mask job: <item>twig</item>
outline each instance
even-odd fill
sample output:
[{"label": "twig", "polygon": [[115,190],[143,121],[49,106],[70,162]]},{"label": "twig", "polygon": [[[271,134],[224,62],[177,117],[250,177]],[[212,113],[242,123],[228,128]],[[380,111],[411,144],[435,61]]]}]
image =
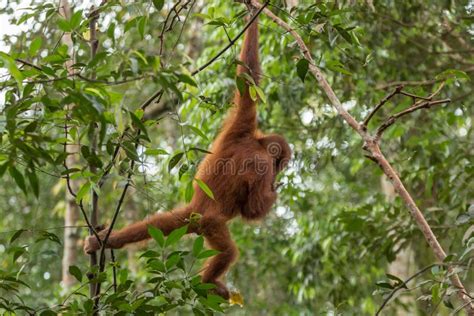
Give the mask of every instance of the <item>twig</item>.
[{"label": "twig", "polygon": [[366,129],[370,120],[380,108],[394,96],[397,94],[402,92],[403,86],[404,85],[399,85],[395,90],[383,98],[375,107],[369,114],[363,122],[362,124],[362,128]]},{"label": "twig", "polygon": [[[416,96],[411,94],[407,94],[411,97],[417,98],[421,100],[416,101],[413,105],[406,109],[391,116],[382,123],[378,128],[376,132],[375,140],[378,142],[381,138],[385,130],[396,122],[396,120],[404,116],[420,109],[429,108],[435,105],[448,103],[452,101],[449,99],[444,99],[431,101],[441,90],[445,85],[444,81],[434,92],[427,97]],[[406,94],[401,91],[400,94]]]},{"label": "twig", "polygon": [[[77,77],[85,81],[93,83],[101,83],[107,85],[118,85],[127,83],[143,79],[153,75],[143,75],[136,77],[113,81],[103,80],[98,79],[94,78],[90,78],[83,75],[79,72],[72,72],[64,76],[45,79],[36,80],[28,81],[28,83],[38,84],[41,83],[46,83],[58,81],[66,79],[72,77]],[[40,71],[44,71],[42,67],[22,59],[18,58],[14,60],[16,61]]]},{"label": "twig", "polygon": [[404,91],[400,91],[400,94],[411,97],[414,99],[430,100],[429,98],[420,96],[410,93]]},{"label": "twig", "polygon": [[375,314],[377,316],[378,316],[383,309],[388,303],[393,296],[400,290],[406,287],[409,282],[427,271],[436,266],[438,266],[441,264],[432,264],[430,265],[425,267],[417,272],[413,275],[408,278],[391,291],[385,298],[384,300]]},{"label": "twig", "polygon": [[417,105],[415,105],[405,110],[395,114],[391,116],[383,122],[377,130],[376,135],[376,139],[378,140],[382,137],[383,133],[385,130],[396,122],[396,120],[403,116],[413,112],[417,110],[425,108],[427,109],[435,105],[444,104],[451,102],[451,100],[449,99],[441,99],[443,100],[430,101],[424,102]]},{"label": "twig", "polygon": [[387,295],[377,311],[375,315],[378,316],[383,309],[388,303],[395,294],[400,290],[406,287],[409,282],[436,266],[442,266],[446,267],[454,265],[466,265],[463,263],[456,263],[452,262],[448,264],[444,263],[437,263],[429,265],[416,272],[416,273],[409,277],[395,288]]},{"label": "twig", "polygon": [[113,282],[114,293],[118,292],[117,291],[117,278],[116,265],[115,267],[116,261],[114,251],[113,249],[110,249],[111,259],[112,264]]},{"label": "twig", "polygon": [[422,81],[396,81],[388,83],[383,83],[376,85],[375,89],[380,90],[384,90],[392,87],[401,85],[406,86],[413,86],[432,85],[442,80],[424,80]]},{"label": "twig", "polygon": [[[309,62],[309,69],[343,120],[360,135],[364,142],[367,149],[378,162],[383,171],[391,181],[396,191],[405,203],[409,210],[413,218],[422,232],[428,244],[439,261],[443,261],[446,257],[446,254],[430,227],[423,214],[414,201],[412,197],[405,187],[400,178],[380,149],[379,144],[355,119],[349,112],[345,110],[340,101],[327,81],[321,71],[316,65],[306,45],[299,34],[294,30],[285,22],[266,8],[264,12],[268,17],[291,34],[296,41],[304,58]],[[457,293],[459,297],[466,305],[465,309],[468,314],[474,315],[474,306],[469,297],[464,294],[467,292],[458,275],[454,273],[452,267],[448,267],[448,271],[452,273],[450,277],[452,284],[460,290]],[[251,0],[252,5],[260,9],[263,7],[258,0]]]}]

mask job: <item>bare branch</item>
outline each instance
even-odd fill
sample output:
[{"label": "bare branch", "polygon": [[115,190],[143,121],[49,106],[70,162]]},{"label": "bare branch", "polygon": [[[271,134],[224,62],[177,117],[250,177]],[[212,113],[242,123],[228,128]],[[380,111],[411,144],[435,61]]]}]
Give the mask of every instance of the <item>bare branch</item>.
[{"label": "bare branch", "polygon": [[400,85],[392,92],[384,97],[375,107],[369,114],[363,122],[362,124],[362,128],[366,129],[371,119],[380,108],[394,96],[399,93],[402,93],[403,85]]},{"label": "bare branch", "polygon": [[397,86],[403,85],[404,86],[415,86],[432,85],[436,83],[442,81],[440,80],[425,80],[421,81],[396,81],[387,83],[383,83],[376,85],[375,89],[379,90],[383,90]]}]

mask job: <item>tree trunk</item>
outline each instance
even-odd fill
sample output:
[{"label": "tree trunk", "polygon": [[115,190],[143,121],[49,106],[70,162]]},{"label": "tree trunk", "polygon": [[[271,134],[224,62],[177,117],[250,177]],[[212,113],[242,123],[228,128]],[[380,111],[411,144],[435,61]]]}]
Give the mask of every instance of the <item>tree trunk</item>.
[{"label": "tree trunk", "polygon": [[[80,236],[79,228],[69,226],[76,226],[78,221],[79,215],[78,207],[73,196],[66,189],[66,205],[64,223],[65,228],[64,233],[62,267],[62,284],[65,291],[69,291],[76,280],[69,272],[69,266],[76,265],[78,252],[78,243]],[[67,145],[66,147],[67,153],[71,154],[67,159],[67,166],[72,167],[76,161],[76,155],[71,153],[77,153],[77,145]],[[76,181],[71,181],[71,186],[76,192],[78,186]]]},{"label": "tree trunk", "polygon": [[[79,233],[78,229],[70,226],[76,226],[79,215],[79,210],[74,198],[66,188],[66,205],[64,221],[65,228],[64,233],[62,267],[62,282],[63,288],[67,291],[69,291],[74,283],[75,279],[69,272],[69,266],[76,264],[77,260]],[[66,164],[70,169],[77,161],[78,145],[74,144],[66,144],[65,150],[68,155],[66,159]],[[67,0],[61,0],[60,9],[60,13],[64,18],[69,19],[70,15],[70,7]],[[73,54],[72,50],[73,46],[71,35],[67,32],[62,38],[62,42],[68,46],[69,50],[69,54]],[[74,71],[71,67],[73,64],[73,57],[65,63],[69,73]],[[70,181],[72,189],[76,192],[78,188],[77,181],[72,180]],[[74,105],[68,105],[66,109],[70,109]]]}]

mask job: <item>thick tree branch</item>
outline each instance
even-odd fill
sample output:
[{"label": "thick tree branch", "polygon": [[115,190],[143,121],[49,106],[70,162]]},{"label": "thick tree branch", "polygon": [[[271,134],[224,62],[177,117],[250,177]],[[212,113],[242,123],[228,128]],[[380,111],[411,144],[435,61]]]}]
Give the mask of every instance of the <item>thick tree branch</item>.
[{"label": "thick tree branch", "polygon": [[[393,184],[396,191],[408,207],[412,216],[423,234],[428,244],[439,261],[443,261],[446,257],[446,253],[441,246],[424,216],[405,187],[397,173],[380,150],[379,144],[374,137],[365,130],[355,119],[349,112],[344,109],[340,101],[320,70],[316,65],[306,45],[298,33],[285,22],[275,15],[269,9],[265,8],[264,12],[267,16],[293,36],[297,43],[303,56],[309,63],[309,69],[339,114],[347,124],[353,128],[361,137],[364,141],[364,145]],[[467,292],[458,275],[454,273],[452,267],[448,267],[452,284],[459,289],[457,293],[459,297],[466,306],[464,308],[469,315],[474,315],[474,305],[469,297],[465,294]],[[258,0],[251,0],[252,5],[260,9],[263,7]]]}]

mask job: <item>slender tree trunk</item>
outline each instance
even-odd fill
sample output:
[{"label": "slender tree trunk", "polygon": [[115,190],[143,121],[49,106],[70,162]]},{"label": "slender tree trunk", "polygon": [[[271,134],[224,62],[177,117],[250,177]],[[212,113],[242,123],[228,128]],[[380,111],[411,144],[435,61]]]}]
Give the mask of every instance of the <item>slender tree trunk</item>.
[{"label": "slender tree trunk", "polygon": [[[66,291],[70,290],[75,280],[73,276],[69,274],[69,266],[76,264],[78,247],[79,233],[77,228],[68,228],[68,227],[77,225],[79,214],[79,210],[74,198],[67,189],[66,191],[66,206],[64,220],[64,224],[66,227],[64,230],[62,269],[62,282],[63,286]],[[70,168],[77,163],[78,144],[66,144],[66,152],[68,156],[66,160],[66,164]],[[61,0],[60,7],[60,13],[64,18],[69,19],[70,15],[70,7],[67,0]],[[68,46],[69,54],[73,55],[72,51],[73,47],[72,39],[70,34],[66,33],[62,38],[62,42]],[[74,64],[73,59],[71,59],[66,62],[66,66],[70,74],[74,71],[71,67]],[[71,186],[75,192],[78,187],[77,181],[71,180]],[[71,109],[73,105],[68,105],[67,110]]]},{"label": "slender tree trunk", "polygon": [[[69,291],[76,280],[74,278],[69,272],[69,266],[76,265],[78,252],[78,242],[80,237],[78,228],[68,228],[71,226],[76,226],[78,221],[79,215],[78,207],[73,196],[66,189],[66,205],[64,221],[64,227],[65,225],[64,233],[62,267],[62,284],[65,291]],[[76,157],[74,154],[76,149],[70,147],[78,147],[74,145],[67,145],[67,153],[71,154],[67,160],[67,164],[70,168],[75,163]],[[72,180],[71,186],[77,190],[77,183]]]}]

